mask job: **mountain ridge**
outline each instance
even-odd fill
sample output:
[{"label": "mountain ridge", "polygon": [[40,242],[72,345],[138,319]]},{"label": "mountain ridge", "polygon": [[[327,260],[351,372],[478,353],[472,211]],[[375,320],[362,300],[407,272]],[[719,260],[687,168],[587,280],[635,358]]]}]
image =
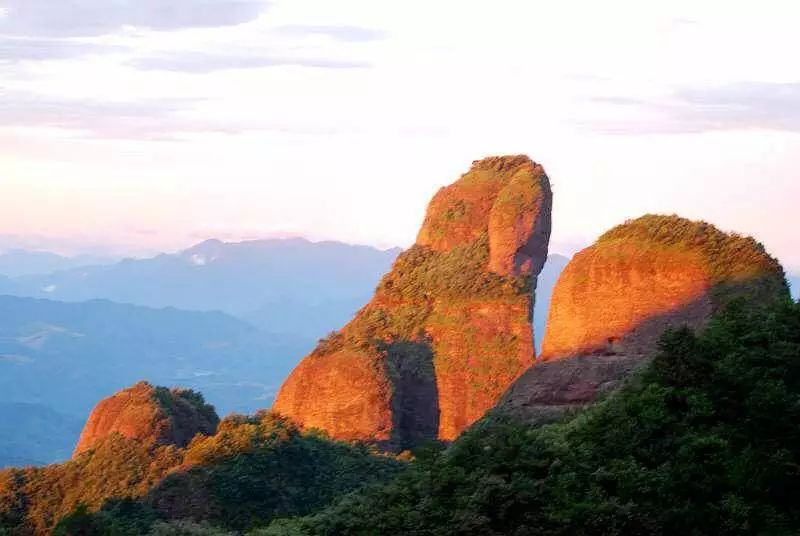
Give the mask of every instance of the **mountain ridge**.
[{"label": "mountain ridge", "polygon": [[[285,376],[301,354],[313,345],[312,339],[270,335],[243,321],[220,312],[183,311],[172,307],[159,309],[115,303],[105,300],[73,303],[13,296],[0,296],[0,403],[22,403],[37,404],[73,418],[83,420],[98,399],[143,378],[154,382],[200,388],[225,412],[236,411],[251,412],[269,402]],[[25,457],[30,462],[54,462],[74,446],[79,431],[71,430],[53,437],[54,449],[37,449],[45,454]],[[12,427],[7,438],[17,446],[3,454],[19,456],[25,453],[24,427]],[[60,418],[55,418],[51,426],[59,427]]]},{"label": "mountain ridge", "polygon": [[371,293],[380,276],[388,270],[400,249],[379,250],[368,246],[353,246],[334,241],[316,242],[297,238],[263,240],[229,243],[210,239],[174,254],[165,253],[146,259],[128,258],[112,265],[83,267],[42,275],[19,277],[8,281],[10,294],[72,302],[94,299],[108,299],[115,302],[153,307],[173,306],[185,310],[210,311],[219,310],[257,325],[269,331],[315,338],[346,321]]}]

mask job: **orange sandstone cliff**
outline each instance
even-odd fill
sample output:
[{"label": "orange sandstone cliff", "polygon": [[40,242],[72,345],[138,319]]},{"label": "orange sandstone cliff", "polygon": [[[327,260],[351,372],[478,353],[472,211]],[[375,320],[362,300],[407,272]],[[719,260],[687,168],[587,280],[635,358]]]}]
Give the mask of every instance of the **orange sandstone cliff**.
[{"label": "orange sandstone cliff", "polygon": [[219,420],[212,406],[206,405],[201,396],[192,391],[159,387],[155,387],[145,382],[141,382],[101,401],[93,410],[82,432],[74,453],[77,456],[89,449],[99,440],[115,433],[127,438],[157,445],[171,444],[180,447],[185,447],[197,433],[208,435],[215,433]]},{"label": "orange sandstone cliff", "polygon": [[601,236],[597,243],[577,254],[563,271],[553,293],[540,362],[519,379],[504,396],[498,407],[501,411],[534,420],[545,421],[565,408],[579,406],[595,399],[598,394],[614,389],[656,351],[659,338],[670,327],[702,328],[713,313],[736,297],[746,297],[753,303],[764,303],[786,298],[788,292],[782,267],[754,239],[724,233],[708,223],[691,221],[675,216],[647,215],[614,228]]},{"label": "orange sandstone cliff", "polygon": [[686,325],[693,328],[702,327],[713,312],[736,296],[746,296],[757,304],[787,293],[783,269],[754,239],[724,233],[704,222],[694,222],[673,216],[648,215],[621,225],[605,233],[596,244],[578,253],[562,273],[553,293],[542,353],[542,361],[595,353],[646,354],[655,350],[658,339],[667,327]]},{"label": "orange sandstone cliff", "polygon": [[545,261],[550,232],[552,197],[549,181],[542,167],[523,155],[478,160],[454,185],[440,189],[431,202],[416,244],[401,255],[379,285],[373,298],[343,330],[332,334],[298,365],[279,391],[273,409],[306,427],[323,429],[336,438],[376,441],[391,449],[405,448],[428,438],[453,439],[496,403],[505,389],[535,361],[531,320],[536,279]]}]

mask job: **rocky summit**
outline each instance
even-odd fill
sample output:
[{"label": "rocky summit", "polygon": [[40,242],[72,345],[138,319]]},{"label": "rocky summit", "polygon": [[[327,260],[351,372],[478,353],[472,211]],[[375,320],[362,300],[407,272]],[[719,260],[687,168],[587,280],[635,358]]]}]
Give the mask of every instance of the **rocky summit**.
[{"label": "rocky summit", "polygon": [[98,441],[115,433],[129,439],[133,439],[154,445],[173,445],[184,448],[197,433],[209,435],[214,433],[219,421],[213,407],[205,404],[200,395],[188,390],[155,387],[145,382],[141,382],[101,401],[93,410],[82,432],[74,453],[77,456],[88,450]]},{"label": "rocky summit", "polygon": [[535,356],[531,320],[536,279],[546,259],[551,225],[552,192],[545,170],[526,156],[504,156],[477,161],[457,182],[438,191],[431,202],[416,244],[402,254],[379,285],[372,300],[342,330],[330,335],[295,369],[280,390],[273,409],[306,427],[323,429],[335,438],[374,441],[392,450],[403,449],[430,438],[453,439],[491,408],[511,383],[533,364]]},{"label": "rocky summit", "polygon": [[542,361],[594,353],[633,354],[651,353],[665,328],[675,326],[703,327],[711,315],[735,297],[746,297],[757,303],[785,296],[788,292],[782,267],[752,238],[724,233],[706,222],[695,222],[675,216],[648,215],[618,226],[602,235],[597,243],[577,254],[562,273],[552,296],[547,332],[543,344]]},{"label": "rocky summit", "polygon": [[746,298],[750,303],[766,305],[789,295],[782,267],[752,238],[724,233],[706,222],[696,222],[673,216],[647,215],[620,225],[602,235],[596,244],[578,253],[563,271],[554,290],[540,362],[519,379],[497,406],[501,412],[533,421],[546,421],[567,409],[581,406],[596,399],[599,394],[612,390],[656,353],[659,339],[666,329],[686,326],[696,330],[704,327],[713,314],[737,297]]}]

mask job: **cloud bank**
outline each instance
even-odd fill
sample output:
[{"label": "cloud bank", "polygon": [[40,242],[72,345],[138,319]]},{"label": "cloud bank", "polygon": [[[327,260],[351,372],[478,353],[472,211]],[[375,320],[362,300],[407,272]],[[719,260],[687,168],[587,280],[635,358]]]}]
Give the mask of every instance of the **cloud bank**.
[{"label": "cloud bank", "polygon": [[595,125],[601,130],[619,134],[678,133],[689,133],[722,130],[755,129],[765,129],[794,132],[800,132],[800,83],[744,82],[708,87],[678,88],[665,100],[648,100],[624,96],[592,97],[591,102],[633,111],[636,119],[618,119],[602,120]]},{"label": "cloud bank", "polygon": [[1,5],[6,14],[0,18],[0,33],[15,35],[57,37],[84,37],[108,34],[127,26],[164,30],[173,30],[193,28],[231,26],[251,21],[261,15],[269,6],[264,0],[71,0],[5,0]]}]

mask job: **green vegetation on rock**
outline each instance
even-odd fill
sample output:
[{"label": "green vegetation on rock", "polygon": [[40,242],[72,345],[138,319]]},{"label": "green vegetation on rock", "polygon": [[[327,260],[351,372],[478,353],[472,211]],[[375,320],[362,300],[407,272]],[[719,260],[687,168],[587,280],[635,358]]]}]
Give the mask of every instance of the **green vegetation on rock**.
[{"label": "green vegetation on rock", "polygon": [[88,451],[67,463],[39,468],[13,469],[0,472],[0,527],[12,528],[22,535],[31,532],[38,534],[47,533],[64,516],[83,506],[91,510],[99,509],[110,498],[123,498],[143,496],[172,469],[182,462],[182,452],[173,446],[155,447],[114,433],[100,440]]},{"label": "green vegetation on rock", "polygon": [[117,534],[121,535],[156,534],[219,534],[204,525],[176,523],[183,520],[216,524],[228,530],[243,530],[267,525],[273,518],[308,514],[329,504],[339,497],[371,483],[388,481],[406,465],[402,462],[376,453],[368,447],[334,442],[317,433],[303,433],[286,420],[268,412],[251,417],[233,416],[223,419],[215,436],[198,436],[185,450],[171,446],[158,448],[114,434],[102,439],[90,450],[70,462],[38,469],[0,471],[0,530],[10,530],[14,534],[47,534],[56,527],[56,534]]},{"label": "green vegetation on rock", "polygon": [[639,380],[569,422],[537,428],[510,421],[495,421],[469,431],[453,447],[438,454],[421,456],[412,468],[391,483],[349,496],[319,514],[299,519],[282,519],[257,535],[316,534],[414,534],[423,535],[480,534],[486,535],[529,534],[555,535],[796,534],[800,531],[800,316],[800,306],[786,302],[765,310],[752,309],[739,300],[712,321],[700,336],[685,329],[669,332],[662,338],[661,351]]},{"label": "green vegetation on rock", "polygon": [[377,303],[369,304],[348,326],[344,332],[334,332],[320,342],[313,354],[320,355],[332,353],[348,345],[363,350],[374,350],[383,340],[421,340],[425,338],[425,327],[433,312],[433,299],[453,302],[459,300],[512,300],[531,292],[531,278],[527,276],[515,277],[503,277],[486,270],[489,254],[488,236],[485,232],[477,241],[457,246],[447,252],[437,252],[428,247],[415,245],[399,256],[391,272],[382,279],[376,290]]},{"label": "green vegetation on rock", "polygon": [[196,413],[204,422],[209,423],[216,427],[219,419],[213,406],[206,403],[205,399],[202,393],[189,389],[175,388],[171,389],[164,387],[154,387],[154,397],[162,411],[169,417],[174,418],[176,414],[187,412]]},{"label": "green vegetation on rock", "polygon": [[741,285],[747,286],[751,295],[758,289],[757,295],[768,297],[789,293],[783,269],[778,261],[767,253],[763,245],[751,237],[725,233],[707,222],[689,220],[674,215],[670,216],[649,214],[626,222],[609,230],[598,239],[598,246],[612,246],[617,242],[627,242],[636,241],[649,244],[655,243],[667,248],[673,247],[699,251],[705,260],[713,284],[719,285],[715,290],[716,298],[732,299],[742,293],[737,287]]},{"label": "green vegetation on rock", "polygon": [[412,247],[398,258],[393,269],[379,284],[377,292],[396,299],[417,300],[432,296],[443,298],[496,299],[516,296],[529,288],[529,278],[523,277],[515,278],[503,277],[489,272],[486,268],[489,258],[489,242],[488,233],[483,233],[477,240],[456,246],[452,250],[445,252],[436,252],[427,247],[416,245]]}]

